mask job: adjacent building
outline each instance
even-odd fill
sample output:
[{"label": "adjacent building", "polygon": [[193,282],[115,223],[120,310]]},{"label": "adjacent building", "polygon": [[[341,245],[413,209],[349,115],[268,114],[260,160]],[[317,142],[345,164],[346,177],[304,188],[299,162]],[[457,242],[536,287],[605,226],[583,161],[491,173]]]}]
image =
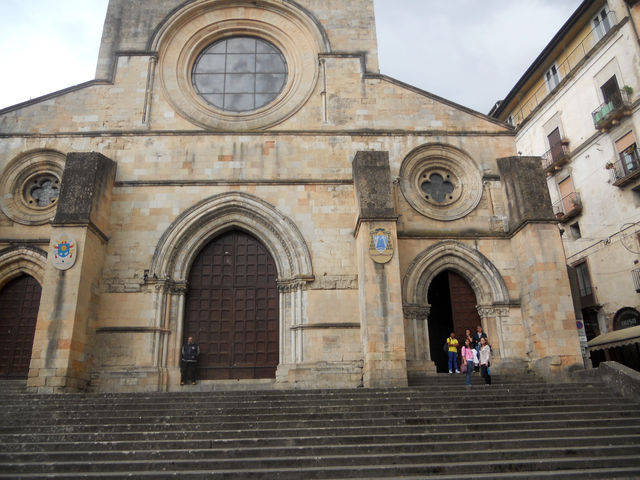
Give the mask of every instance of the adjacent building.
[{"label": "adjacent building", "polygon": [[[574,280],[574,296],[585,327],[584,344],[600,335],[640,325],[640,156],[637,148],[640,131],[640,45],[638,33],[638,2],[618,0],[589,0],[583,2],[555,36],[503,101],[496,105],[491,115],[516,127],[516,144],[519,155],[539,155],[552,201],[554,214],[558,219],[570,272]],[[612,342],[597,341],[591,352],[595,364],[606,357],[640,367],[637,329],[607,337]]]},{"label": "adjacent building", "polygon": [[518,156],[513,129],[501,122],[379,73],[373,0],[158,0],[143,2],[110,0],[95,80],[0,111],[0,376],[25,378],[35,392],[179,390],[180,346],[191,335],[201,346],[199,377],[206,384],[285,387],[403,386],[414,378],[448,370],[442,345],[452,330],[461,338],[465,329],[482,324],[493,346],[495,373],[533,370],[552,379],[583,366],[562,243],[538,157]]}]

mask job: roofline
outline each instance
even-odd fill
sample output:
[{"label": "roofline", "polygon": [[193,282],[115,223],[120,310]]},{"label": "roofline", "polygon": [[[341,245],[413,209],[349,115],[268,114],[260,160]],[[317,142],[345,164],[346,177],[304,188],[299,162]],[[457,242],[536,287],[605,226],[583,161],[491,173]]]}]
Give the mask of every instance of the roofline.
[{"label": "roofline", "polygon": [[79,84],[56,91],[25,101],[0,109],[0,115],[4,114],[27,107],[76,91],[95,85],[110,85],[111,82],[104,80],[91,80]]},{"label": "roofline", "polygon": [[577,24],[579,19],[586,13],[597,0],[584,0],[578,7],[534,61],[503,100],[499,101],[499,105],[489,113],[496,118],[501,115],[523,86],[534,74],[573,26]]},{"label": "roofline", "polygon": [[384,74],[378,73],[366,73],[364,76],[365,79],[376,79],[383,80],[416,93],[465,112],[478,117],[502,127],[504,127],[506,131],[514,132],[514,127],[496,118],[470,108],[447,99],[394,78]]}]

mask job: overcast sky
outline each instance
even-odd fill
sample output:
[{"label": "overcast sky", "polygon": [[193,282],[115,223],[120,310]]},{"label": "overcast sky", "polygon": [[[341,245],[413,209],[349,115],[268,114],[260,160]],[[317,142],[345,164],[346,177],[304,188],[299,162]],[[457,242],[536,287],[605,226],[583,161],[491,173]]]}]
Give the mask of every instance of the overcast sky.
[{"label": "overcast sky", "polygon": [[[505,96],[544,47],[581,2],[577,0],[375,0],[381,73],[486,114],[495,102]],[[90,80],[94,78],[102,27],[108,0],[0,0],[0,109],[5,107]]]}]

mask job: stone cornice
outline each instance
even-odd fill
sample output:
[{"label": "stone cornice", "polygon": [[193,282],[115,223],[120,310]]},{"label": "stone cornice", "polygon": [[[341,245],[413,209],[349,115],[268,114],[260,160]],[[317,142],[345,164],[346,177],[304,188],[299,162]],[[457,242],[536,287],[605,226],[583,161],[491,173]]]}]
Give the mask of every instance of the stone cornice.
[{"label": "stone cornice", "polygon": [[261,137],[276,136],[320,136],[343,137],[416,137],[423,136],[430,137],[434,136],[461,137],[473,137],[514,136],[513,132],[508,132],[449,130],[391,130],[383,129],[379,130],[371,129],[356,130],[275,130],[253,131],[218,131],[196,130],[111,130],[97,131],[37,133],[29,132],[0,133],[0,138],[54,138],[77,137],[91,138],[96,137],[104,138],[115,137],[147,137],[170,136],[257,136]]}]

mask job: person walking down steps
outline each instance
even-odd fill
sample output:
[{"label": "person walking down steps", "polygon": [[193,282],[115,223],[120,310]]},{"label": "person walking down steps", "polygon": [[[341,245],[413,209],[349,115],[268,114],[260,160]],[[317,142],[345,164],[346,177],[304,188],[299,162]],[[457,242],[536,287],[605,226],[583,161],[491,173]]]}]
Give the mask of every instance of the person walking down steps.
[{"label": "person walking down steps", "polygon": [[455,337],[455,333],[451,331],[450,337],[447,338],[448,352],[448,364],[449,374],[453,374],[454,369],[456,373],[460,373],[458,366],[457,356],[458,354],[458,348],[459,342]]},{"label": "person walking down steps", "polygon": [[195,343],[193,337],[188,337],[187,342],[182,346],[181,355],[181,361],[182,365],[181,374],[181,385],[183,385],[187,382],[191,382],[192,386],[196,384],[196,370],[198,358],[200,351],[199,345]]},{"label": "person walking down steps", "polygon": [[491,384],[490,368],[491,358],[491,348],[488,343],[486,337],[482,337],[480,342],[481,346],[480,351],[480,375],[484,378],[487,385]]}]

